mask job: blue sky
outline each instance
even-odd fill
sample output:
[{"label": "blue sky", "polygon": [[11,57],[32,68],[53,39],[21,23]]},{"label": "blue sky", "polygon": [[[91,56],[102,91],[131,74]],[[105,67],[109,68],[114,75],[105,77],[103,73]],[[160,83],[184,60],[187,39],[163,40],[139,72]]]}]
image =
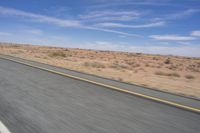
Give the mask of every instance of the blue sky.
[{"label": "blue sky", "polygon": [[169,54],[176,55],[200,57],[200,0],[76,0],[72,1],[68,0],[0,0],[0,41],[46,45],[66,47],[107,50],[150,53],[157,54]]}]

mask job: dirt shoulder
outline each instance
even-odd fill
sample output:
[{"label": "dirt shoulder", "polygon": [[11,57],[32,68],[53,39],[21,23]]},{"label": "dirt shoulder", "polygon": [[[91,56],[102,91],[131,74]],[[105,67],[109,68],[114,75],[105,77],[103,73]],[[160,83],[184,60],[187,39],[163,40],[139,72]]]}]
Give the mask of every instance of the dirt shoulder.
[{"label": "dirt shoulder", "polygon": [[52,65],[75,70],[96,75],[125,82],[131,83],[147,87],[154,88],[174,93],[179,94],[200,98],[200,58],[191,58],[183,57],[167,56],[153,55],[137,53],[117,52],[106,51],[88,50],[67,48],[47,47],[43,46],[23,45],[3,43],[0,43],[0,53],[14,56],[45,63]]}]

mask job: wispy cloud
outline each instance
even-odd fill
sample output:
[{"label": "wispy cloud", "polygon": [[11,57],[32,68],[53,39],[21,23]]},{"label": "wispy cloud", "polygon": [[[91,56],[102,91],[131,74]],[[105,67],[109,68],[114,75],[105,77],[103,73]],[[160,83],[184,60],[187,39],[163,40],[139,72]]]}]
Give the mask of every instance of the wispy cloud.
[{"label": "wispy cloud", "polygon": [[185,41],[194,40],[195,38],[191,36],[187,36],[173,35],[151,35],[150,38],[152,38],[156,40],[165,41]]},{"label": "wispy cloud", "polygon": [[6,32],[0,32],[0,36],[9,36],[13,34]]},{"label": "wispy cloud", "polygon": [[83,14],[79,16],[81,18],[79,19],[85,20],[96,21],[100,22],[98,21],[128,21],[136,19],[142,14],[137,11],[116,11],[108,10],[106,11],[94,11],[90,12],[87,14]]},{"label": "wispy cloud", "polygon": [[43,33],[43,31],[39,29],[27,29],[29,30],[25,30],[25,32],[36,35],[42,35]]},{"label": "wispy cloud", "polygon": [[192,31],[191,36],[196,36],[200,37],[200,30],[195,30],[197,31]]},{"label": "wispy cloud", "polygon": [[183,11],[182,11],[170,14],[168,14],[163,17],[154,18],[154,20],[160,21],[175,20],[183,18],[188,17],[196,13],[199,13],[200,11],[199,9],[188,9]]},{"label": "wispy cloud", "polygon": [[101,31],[108,32],[116,34],[118,34],[126,36],[139,37],[143,37],[143,36],[136,34],[132,34],[124,32],[113,30],[101,28],[95,27],[88,27],[90,26],[86,27],[85,28],[93,30]]},{"label": "wispy cloud", "polygon": [[99,2],[94,5],[90,6],[90,8],[95,9],[109,8],[118,7],[123,7],[128,5],[128,6],[132,5],[130,6],[175,6],[175,5],[168,2],[169,1],[153,0],[142,0],[138,1],[130,0],[123,0],[123,2],[120,0],[96,0],[98,1],[92,0],[92,2]]},{"label": "wispy cloud", "polygon": [[187,46],[191,45],[190,46],[194,44],[190,41],[177,41],[176,43],[183,45],[189,45]]},{"label": "wispy cloud", "polygon": [[156,22],[143,24],[137,25],[129,25],[118,23],[99,23],[94,26],[100,27],[113,28],[143,28],[158,27],[166,25],[165,24],[165,22],[161,21],[160,22]]},{"label": "wispy cloud", "polygon": [[187,10],[186,10],[182,12],[176,13],[168,16],[166,19],[176,19],[186,17],[192,15],[196,13],[199,13],[200,11],[199,9],[189,9]]},{"label": "wispy cloud", "polygon": [[17,16],[26,17],[34,19],[34,21],[40,22],[44,22],[51,23],[64,27],[77,27],[81,25],[79,21],[73,20],[64,20],[56,18],[43,15],[27,12],[19,10],[18,10],[11,8],[0,7],[0,14],[9,15],[13,15]]},{"label": "wispy cloud", "polygon": [[[62,27],[66,27],[79,28],[92,30],[96,30],[106,32],[118,34],[123,35],[129,36],[133,36],[137,37],[140,35],[131,34],[119,31],[112,30],[108,29],[98,28],[90,26],[85,25],[80,22],[82,21],[76,20],[69,20],[56,18],[43,15],[27,12],[19,10],[18,10],[11,8],[0,7],[0,14],[15,16],[18,16],[30,18],[32,19],[32,21],[40,22],[53,24]],[[122,14],[129,14],[124,12],[123,12]],[[118,15],[121,13],[117,13]]]}]

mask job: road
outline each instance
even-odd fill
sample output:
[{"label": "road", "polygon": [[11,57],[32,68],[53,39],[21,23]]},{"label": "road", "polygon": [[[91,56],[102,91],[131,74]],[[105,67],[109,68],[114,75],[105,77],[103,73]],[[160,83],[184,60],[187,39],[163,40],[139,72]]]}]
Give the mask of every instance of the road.
[{"label": "road", "polygon": [[196,133],[200,131],[200,114],[188,111],[164,104],[116,91],[78,80],[51,73],[3,59],[0,59],[0,119],[12,133],[78,133],[134,133]]}]

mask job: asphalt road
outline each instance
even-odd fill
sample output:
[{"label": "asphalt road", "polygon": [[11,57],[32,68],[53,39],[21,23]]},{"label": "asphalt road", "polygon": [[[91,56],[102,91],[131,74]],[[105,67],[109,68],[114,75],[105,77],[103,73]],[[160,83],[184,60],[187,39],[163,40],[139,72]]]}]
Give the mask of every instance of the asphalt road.
[{"label": "asphalt road", "polygon": [[112,90],[92,84],[58,75],[9,61],[0,59],[0,119],[8,128],[13,133],[198,133],[200,130],[200,114],[184,110],[138,97]]},{"label": "asphalt road", "polygon": [[29,60],[26,60],[21,58],[5,55],[0,54],[0,58],[3,59],[7,58],[12,60],[21,62],[29,64],[33,66],[35,66],[51,70],[62,73],[63,74],[71,75],[85,79],[92,81],[93,81],[107,85],[108,85],[124,89],[129,91],[138,93],[146,95],[153,97],[159,98],[164,100],[169,101],[180,104],[188,106],[199,109],[200,111],[200,99],[197,99],[193,97],[184,96],[180,94],[176,95],[173,93],[166,92],[160,91],[157,89],[148,88],[127,83],[109,79],[93,75],[80,72],[72,70],[45,64]]}]

